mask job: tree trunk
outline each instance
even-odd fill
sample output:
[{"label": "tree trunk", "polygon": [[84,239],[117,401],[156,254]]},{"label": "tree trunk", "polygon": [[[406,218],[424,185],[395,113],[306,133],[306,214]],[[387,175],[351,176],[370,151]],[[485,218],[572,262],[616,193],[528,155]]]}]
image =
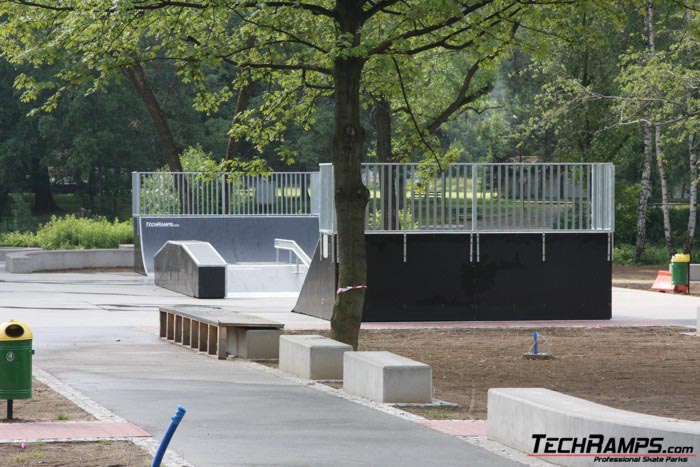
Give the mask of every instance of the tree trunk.
[{"label": "tree trunk", "polygon": [[[247,110],[252,96],[258,81],[249,81],[239,92],[237,99],[236,107],[231,125],[235,125],[239,120],[241,113]],[[240,146],[241,140],[230,135],[226,150],[225,159],[231,161],[241,157],[240,150]],[[227,188],[222,199],[221,213],[226,214],[231,211],[231,199],[232,193]],[[227,179],[226,183],[230,183]]]},{"label": "tree trunk", "polygon": [[[644,128],[644,153],[642,167],[642,175],[640,195],[638,207],[637,220],[636,259],[639,260],[645,249],[646,237],[646,220],[647,206],[650,193],[651,145],[651,123],[645,123]],[[645,15],[644,20],[646,45],[648,56],[653,55],[655,50],[653,20],[653,1],[647,1],[645,7]]]},{"label": "tree trunk", "polygon": [[[374,107],[371,121],[376,132],[376,155],[378,163],[383,163],[392,162],[392,126],[391,103],[384,95],[373,99]],[[391,166],[386,166],[381,185],[383,189],[381,193],[382,211],[381,213],[384,229],[389,230],[397,228],[397,219],[396,212],[399,208],[396,203],[397,199],[396,192],[398,188],[400,194],[401,187],[394,186],[395,176],[395,169]],[[381,173],[376,175],[381,177]]]},{"label": "tree trunk", "polygon": [[[176,144],[165,112],[158,101],[148,81],[147,76],[137,59],[131,66],[122,68],[122,72],[132,84],[143,101],[154,125],[158,131],[162,154],[168,167],[171,172],[184,172],[179,155],[179,151]],[[189,198],[187,195],[188,189],[187,184],[184,178],[173,175],[173,181],[175,189],[179,195],[180,207],[180,213],[189,213]]]},{"label": "tree trunk", "polygon": [[688,254],[691,252],[695,234],[697,215],[697,195],[698,173],[696,147],[696,134],[690,134],[688,140],[689,148],[689,165],[690,183],[689,206],[689,214],[686,238],[684,245],[684,253]]},{"label": "tree trunk", "polygon": [[[360,123],[360,84],[364,63],[361,58],[351,57],[337,57],[334,61],[334,77],[335,85],[334,110],[333,153],[339,270],[338,287],[365,286],[367,277],[364,220],[364,210],[369,198],[369,192],[362,182],[361,175],[362,149],[366,134]],[[336,295],[331,322],[331,338],[357,347],[365,295],[365,290],[359,287]],[[340,31],[352,37],[355,44],[359,44],[359,29],[362,23],[362,4],[352,0],[336,0],[336,10]]]},{"label": "tree trunk", "polygon": [[665,244],[670,256],[676,253],[675,252],[672,241],[669,208],[668,184],[665,170],[665,166],[661,144],[661,131],[659,125],[655,125],[655,153],[661,188],[661,206],[663,218],[664,234]]},{"label": "tree trunk", "polygon": [[636,257],[639,260],[644,251],[646,240],[646,223],[647,207],[650,194],[651,151],[651,125],[645,123],[644,130],[644,151],[642,163],[642,168],[641,187],[639,197],[637,217]]},{"label": "tree trunk", "polygon": [[137,60],[129,67],[122,68],[122,72],[132,84],[143,101],[155,127],[157,129],[164,159],[171,172],[182,172],[183,170],[179,156],[179,152],[176,144],[165,112],[158,101],[149,83],[145,72]]},{"label": "tree trunk", "polygon": [[[234,116],[232,122],[232,126],[237,123],[240,115],[243,112],[248,108],[251,98],[257,84],[257,81],[250,81],[240,89],[238,96]],[[226,160],[232,160],[242,155],[239,154],[240,148],[240,141],[238,138],[230,137],[228,143],[226,153]]]},{"label": "tree trunk", "polygon": [[54,199],[51,188],[50,179],[47,165],[43,163],[39,157],[32,159],[32,166],[31,185],[34,196],[34,204],[32,210],[33,214],[43,214],[55,212],[60,210]]}]

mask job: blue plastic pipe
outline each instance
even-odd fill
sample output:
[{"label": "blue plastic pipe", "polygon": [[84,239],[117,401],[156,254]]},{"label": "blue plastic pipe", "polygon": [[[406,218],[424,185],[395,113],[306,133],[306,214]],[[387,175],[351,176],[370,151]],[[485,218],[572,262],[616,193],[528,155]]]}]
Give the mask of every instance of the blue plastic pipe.
[{"label": "blue plastic pipe", "polygon": [[178,426],[186,413],[186,409],[178,405],[178,409],[171,419],[171,422],[160,444],[157,452],[152,463],[152,467],[160,467],[163,458],[170,442]]},{"label": "blue plastic pipe", "polygon": [[533,354],[536,355],[538,354],[538,333],[536,330],[533,334],[533,342],[534,340],[533,347]]}]

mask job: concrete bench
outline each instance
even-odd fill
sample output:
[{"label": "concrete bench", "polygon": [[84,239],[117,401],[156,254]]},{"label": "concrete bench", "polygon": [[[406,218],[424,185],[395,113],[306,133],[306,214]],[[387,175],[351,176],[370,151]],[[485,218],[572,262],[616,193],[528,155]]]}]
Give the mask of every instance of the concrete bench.
[{"label": "concrete bench", "polygon": [[429,365],[419,362],[385,351],[372,351],[370,352],[345,352],[343,370],[343,389],[350,393],[376,401],[388,403],[432,403],[432,369]]},{"label": "concrete bench", "polygon": [[177,305],[159,308],[160,316],[160,338],[215,356],[219,359],[225,359],[230,356],[248,359],[273,359],[279,356],[279,338],[285,324],[222,308],[194,305]]},{"label": "concrete bench", "polygon": [[343,354],[348,351],[352,351],[352,346],[327,338],[317,335],[282,335],[279,341],[279,368],[283,371],[308,379],[317,380],[337,380],[343,378]]},{"label": "concrete bench", "polygon": [[[700,444],[700,422],[687,421],[654,416],[616,409],[546,389],[542,388],[493,388],[488,391],[487,438],[524,452],[535,453],[535,443],[534,434],[545,434],[550,437],[583,439],[595,434],[603,435],[606,440],[623,438],[627,441],[633,438],[663,437],[663,449],[672,446],[693,446],[696,454]],[[573,466],[593,466],[595,457],[567,457],[546,457],[546,461]],[[537,453],[544,453],[546,439],[539,443]],[[566,450],[572,450],[571,441],[562,446]],[[553,448],[557,449],[557,440]]]},{"label": "concrete bench", "polygon": [[133,268],[134,262],[134,255],[132,250],[124,249],[90,249],[86,250],[28,250],[6,254],[5,261],[5,270],[11,273],[26,274],[41,271],[49,271],[75,269],[104,268]]}]

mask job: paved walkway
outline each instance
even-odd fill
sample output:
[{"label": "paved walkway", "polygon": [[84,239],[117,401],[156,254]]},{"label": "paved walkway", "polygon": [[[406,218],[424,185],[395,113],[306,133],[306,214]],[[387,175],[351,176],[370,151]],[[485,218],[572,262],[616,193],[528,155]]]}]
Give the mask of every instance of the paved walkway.
[{"label": "paved walkway", "polygon": [[[59,379],[158,439],[162,436],[178,403],[187,408],[188,412],[170,447],[195,465],[429,465],[516,465],[510,461],[445,433],[304,386],[241,362],[215,360],[165,342],[144,329],[157,326],[157,307],[162,304],[191,303],[195,300],[154,287],[148,279],[128,273],[106,274],[39,274],[22,276],[0,273],[0,322],[12,317],[27,322],[35,332],[36,364]],[[317,319],[288,313],[294,300],[280,298],[268,300],[239,299],[228,302],[240,309],[287,322],[319,323]],[[207,304],[225,303],[208,299]]]},{"label": "paved walkway", "polygon": [[37,359],[42,367],[96,401],[159,438],[163,433],[176,406],[180,404],[189,410],[172,443],[172,448],[195,465],[428,465],[437,461],[445,465],[506,465],[507,461],[452,437],[399,418],[299,385],[235,361],[219,361],[164,342],[152,334],[127,327],[91,328],[43,328],[43,343],[38,346]]},{"label": "paved walkway", "polygon": [[[471,435],[483,432],[483,425],[451,422],[422,422],[424,426],[311,389],[240,362],[214,360],[164,342],[148,330],[158,327],[158,305],[201,302],[154,286],[151,279],[129,273],[81,273],[14,275],[5,273],[0,262],[0,321],[13,318],[27,322],[35,332],[37,365],[157,438],[162,436],[178,403],[189,409],[171,447],[195,465],[247,465],[251,464],[298,465],[428,465],[507,465],[509,461],[450,435]],[[694,325],[700,298],[668,295],[625,289],[613,289],[614,321],[590,323],[586,325],[671,324]],[[266,299],[241,298],[225,300],[206,300],[206,304],[232,306],[239,310],[284,322],[290,327],[325,327],[327,323],[312,317],[289,313],[295,299],[279,297]],[[519,326],[526,323],[481,323],[459,323],[463,326]]]}]

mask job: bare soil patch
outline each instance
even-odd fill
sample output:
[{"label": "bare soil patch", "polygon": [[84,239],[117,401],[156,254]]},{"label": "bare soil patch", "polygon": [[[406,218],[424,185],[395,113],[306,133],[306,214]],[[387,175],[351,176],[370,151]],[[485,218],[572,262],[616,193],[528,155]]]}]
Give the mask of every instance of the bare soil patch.
[{"label": "bare soil patch", "polygon": [[0,465],[9,467],[46,466],[79,466],[84,467],[101,466],[150,466],[153,458],[145,451],[131,442],[123,441],[101,441],[99,442],[52,443],[35,443],[27,444],[24,450],[20,445],[0,444]]},{"label": "bare soil patch", "polygon": [[530,349],[533,329],[428,329],[406,330],[362,330],[360,337],[360,350],[386,350],[432,365],[433,371],[434,397],[457,404],[459,408],[408,408],[412,412],[434,419],[486,419],[488,389],[496,387],[543,387],[617,408],[655,415],[700,421],[700,405],[697,400],[700,383],[700,338],[682,335],[688,328],[636,328],[538,328],[551,345],[555,360],[524,360],[521,355]]},{"label": "bare soil patch", "polygon": [[[41,382],[33,380],[33,396],[31,399],[19,400],[15,400],[13,405],[14,409],[14,417],[11,423],[36,422],[79,421],[91,421],[96,419],[61,395],[52,390]],[[6,413],[6,401],[0,401],[0,423],[8,423],[5,419]],[[1,461],[0,465],[4,465]]]}]

